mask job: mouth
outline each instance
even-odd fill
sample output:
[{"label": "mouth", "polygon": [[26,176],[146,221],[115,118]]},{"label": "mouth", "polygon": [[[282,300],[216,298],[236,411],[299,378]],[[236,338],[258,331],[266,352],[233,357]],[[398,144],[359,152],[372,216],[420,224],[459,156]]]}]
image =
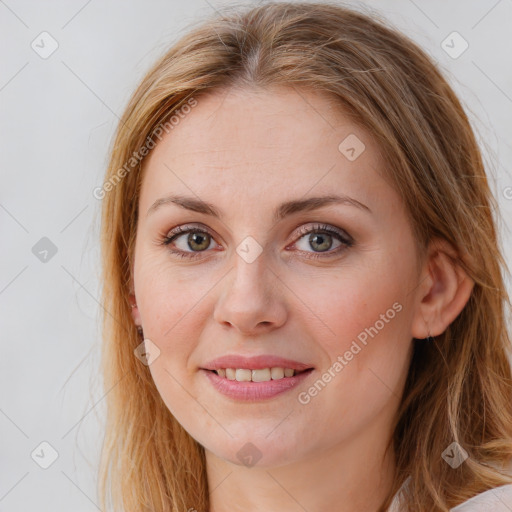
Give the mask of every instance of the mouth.
[{"label": "mouth", "polygon": [[221,378],[232,381],[243,382],[267,382],[290,378],[313,371],[313,368],[309,368],[301,370],[291,368],[277,367],[270,367],[266,368],[251,369],[243,368],[219,368],[215,370],[205,370],[215,374]]},{"label": "mouth", "polygon": [[207,378],[207,382],[220,393],[231,399],[239,401],[258,401],[272,398],[291,390],[305,381],[315,369],[311,364],[272,354],[251,355],[233,354],[227,354],[202,365],[201,372]]},{"label": "mouth", "polygon": [[201,373],[207,377],[206,381],[218,392],[228,398],[237,402],[258,402],[275,398],[282,395],[300,385],[313,373],[314,367],[301,370],[281,367],[270,367],[253,369],[243,368],[227,368],[207,369],[201,368]]}]

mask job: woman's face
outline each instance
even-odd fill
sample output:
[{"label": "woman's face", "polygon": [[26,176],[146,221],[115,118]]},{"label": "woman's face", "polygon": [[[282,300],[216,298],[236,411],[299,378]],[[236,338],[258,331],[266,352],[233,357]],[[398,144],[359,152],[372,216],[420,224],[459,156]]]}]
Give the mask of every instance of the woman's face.
[{"label": "woman's face", "polygon": [[[278,88],[264,91],[218,91],[202,98],[156,146],[146,161],[139,206],[139,217],[134,257],[135,318],[159,353],[149,367],[160,396],[177,420],[210,454],[237,464],[273,466],[301,460],[364,435],[387,438],[410,362],[419,271],[411,229],[400,197],[381,176],[382,164],[373,137],[340,114],[326,97],[301,90]],[[240,370],[213,375],[211,362],[224,356],[263,357],[258,360],[221,361],[220,367]],[[281,368],[310,369],[290,378]],[[334,196],[345,200],[323,201]]]}]

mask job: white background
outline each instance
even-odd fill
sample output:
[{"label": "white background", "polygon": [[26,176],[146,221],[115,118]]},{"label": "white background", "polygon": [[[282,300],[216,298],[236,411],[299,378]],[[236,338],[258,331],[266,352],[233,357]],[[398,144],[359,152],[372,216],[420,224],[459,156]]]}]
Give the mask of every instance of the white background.
[{"label": "white background", "polygon": [[[214,0],[163,1],[107,0],[40,1],[0,0],[0,168],[1,176],[0,199],[1,264],[0,277],[1,388],[0,413],[0,511],[97,511],[96,476],[104,410],[99,364],[99,276],[98,217],[100,202],[93,197],[92,190],[101,184],[113,131],[131,92],[152,62],[185,32],[188,24],[211,14],[225,3]],[[497,197],[505,223],[499,225],[507,261],[511,265],[512,188],[506,199],[506,187],[512,187],[512,29],[512,0],[434,0],[382,0],[363,3],[381,10],[393,24],[417,41],[438,62],[466,106],[485,153],[492,189]],[[43,440],[53,445],[59,457],[48,469],[41,469],[30,456]],[[470,44],[462,55],[454,60],[442,49],[441,42],[455,30]],[[30,47],[45,30],[59,43],[56,51],[45,60]],[[42,237],[48,237],[58,250],[46,263],[39,260],[31,250]]]}]

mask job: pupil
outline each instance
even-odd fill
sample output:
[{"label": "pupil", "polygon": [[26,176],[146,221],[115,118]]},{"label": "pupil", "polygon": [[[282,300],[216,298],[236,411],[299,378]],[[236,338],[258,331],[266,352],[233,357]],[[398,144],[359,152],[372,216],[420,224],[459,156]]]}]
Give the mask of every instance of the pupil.
[{"label": "pupil", "polygon": [[[203,241],[203,245],[207,238],[208,237],[203,234],[193,233],[191,233],[188,238],[189,246],[193,249],[193,244],[197,244],[198,238],[199,240],[199,244],[197,245],[201,246],[201,240]],[[206,246],[202,247],[197,247],[195,248],[201,251],[207,249],[209,245],[207,242]]]},{"label": "pupil", "polygon": [[[313,243],[317,243],[317,240],[320,239],[320,246],[322,246],[318,249],[322,252],[329,249],[331,245],[331,243],[325,241],[331,238],[327,235],[323,234],[319,235],[317,234],[315,235],[311,235],[310,238],[310,243],[315,244]],[[321,242],[323,241],[324,243]]]}]

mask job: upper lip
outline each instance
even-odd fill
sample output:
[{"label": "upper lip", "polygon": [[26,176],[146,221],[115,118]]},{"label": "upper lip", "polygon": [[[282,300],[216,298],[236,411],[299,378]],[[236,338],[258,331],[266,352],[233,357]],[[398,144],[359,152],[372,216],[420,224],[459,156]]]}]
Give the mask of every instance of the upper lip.
[{"label": "upper lip", "polygon": [[202,366],[203,369],[212,370],[231,368],[236,369],[260,369],[276,367],[288,368],[300,371],[312,368],[312,366],[301,362],[273,355],[263,355],[246,357],[233,354],[231,355],[226,355],[215,359]]}]

